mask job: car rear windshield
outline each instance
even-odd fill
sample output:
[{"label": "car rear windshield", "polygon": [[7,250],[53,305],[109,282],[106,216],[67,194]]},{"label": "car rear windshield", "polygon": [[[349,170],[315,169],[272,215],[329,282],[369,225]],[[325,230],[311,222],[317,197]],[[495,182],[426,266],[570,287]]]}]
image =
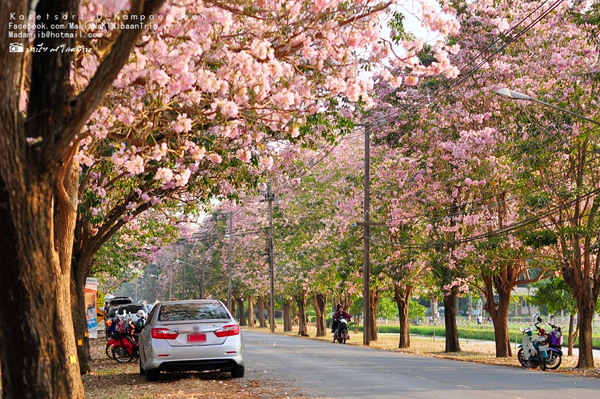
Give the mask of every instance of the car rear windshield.
[{"label": "car rear windshield", "polygon": [[135,313],[140,310],[144,310],[145,309],[144,305],[130,305],[126,306],[121,306],[117,308],[118,311],[121,315],[123,312],[124,309],[126,313]]},{"label": "car rear windshield", "polygon": [[161,306],[158,321],[175,321],[225,319],[229,319],[229,316],[224,306],[219,303],[189,303],[185,304],[165,304]]},{"label": "car rear windshield", "polygon": [[113,308],[108,312],[109,317],[113,317],[118,313],[119,315],[123,314],[124,310],[126,314],[129,313],[133,314],[137,313],[137,311],[141,310],[145,310],[145,309],[144,305],[140,305],[134,304],[135,305],[121,306],[114,308]]},{"label": "car rear windshield", "polygon": [[132,300],[128,299],[116,299],[118,300],[113,300],[109,303],[113,306],[116,306],[124,304],[129,304],[133,302]]}]

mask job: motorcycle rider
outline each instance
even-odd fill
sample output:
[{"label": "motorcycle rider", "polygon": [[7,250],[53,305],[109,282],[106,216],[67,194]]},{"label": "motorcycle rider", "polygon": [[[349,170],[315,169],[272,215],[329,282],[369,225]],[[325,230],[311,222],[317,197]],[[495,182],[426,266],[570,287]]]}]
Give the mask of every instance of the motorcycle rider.
[{"label": "motorcycle rider", "polygon": [[[339,327],[339,318],[343,318],[349,321],[351,320],[351,316],[346,312],[345,312],[343,307],[340,303],[339,305],[338,303],[336,312],[334,314],[333,318],[332,329],[334,333],[334,337],[337,337],[337,335]],[[346,338],[347,339],[349,338],[349,334]]]}]

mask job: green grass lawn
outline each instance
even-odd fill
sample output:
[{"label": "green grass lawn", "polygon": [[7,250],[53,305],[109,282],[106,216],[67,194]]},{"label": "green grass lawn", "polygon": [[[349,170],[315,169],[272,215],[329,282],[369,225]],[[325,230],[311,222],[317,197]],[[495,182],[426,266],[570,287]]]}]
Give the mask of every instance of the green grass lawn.
[{"label": "green grass lawn", "polygon": [[[472,327],[459,327],[458,330],[459,338],[464,339],[495,341],[494,330],[491,328],[478,328],[474,326]],[[433,336],[435,331],[436,336],[445,336],[445,328],[442,326],[418,326],[410,325],[410,334],[426,336]],[[399,326],[395,325],[380,325],[378,328],[379,333],[388,333],[399,334]],[[515,338],[518,344],[521,342],[521,332],[518,330],[510,329],[510,339],[512,343],[515,343]],[[600,349],[600,335],[594,335],[593,340],[593,349]],[[567,346],[567,336],[565,331],[565,336],[563,345]],[[578,347],[578,343],[576,340],[574,347]],[[358,329],[362,332],[362,326]],[[351,325],[351,332],[353,328]]]}]

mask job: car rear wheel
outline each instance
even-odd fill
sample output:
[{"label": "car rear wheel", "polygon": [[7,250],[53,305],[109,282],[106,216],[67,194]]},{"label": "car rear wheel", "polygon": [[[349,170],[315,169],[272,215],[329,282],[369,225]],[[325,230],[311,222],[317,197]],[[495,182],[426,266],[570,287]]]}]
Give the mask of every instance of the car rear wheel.
[{"label": "car rear wheel", "polygon": [[236,365],[231,371],[231,376],[234,378],[239,378],[244,377],[245,371],[245,367],[242,365]]},{"label": "car rear wheel", "polygon": [[158,381],[160,373],[161,372],[157,369],[153,369],[151,370],[145,370],[145,377],[147,381],[152,381],[150,382],[157,381]]}]

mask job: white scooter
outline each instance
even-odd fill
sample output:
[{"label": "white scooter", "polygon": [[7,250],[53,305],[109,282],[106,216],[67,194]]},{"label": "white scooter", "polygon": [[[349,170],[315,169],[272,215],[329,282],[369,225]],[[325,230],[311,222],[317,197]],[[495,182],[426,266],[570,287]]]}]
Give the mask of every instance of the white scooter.
[{"label": "white scooter", "polygon": [[[542,371],[546,370],[549,346],[547,343],[547,337],[543,334],[543,330],[538,326],[542,319],[536,314],[533,318],[537,318],[537,322],[535,322],[525,329],[521,329],[522,335],[523,333],[522,343],[519,347],[518,356],[519,361],[524,368],[537,368],[539,366]],[[538,334],[534,338],[533,333],[534,327],[538,330]]]}]

